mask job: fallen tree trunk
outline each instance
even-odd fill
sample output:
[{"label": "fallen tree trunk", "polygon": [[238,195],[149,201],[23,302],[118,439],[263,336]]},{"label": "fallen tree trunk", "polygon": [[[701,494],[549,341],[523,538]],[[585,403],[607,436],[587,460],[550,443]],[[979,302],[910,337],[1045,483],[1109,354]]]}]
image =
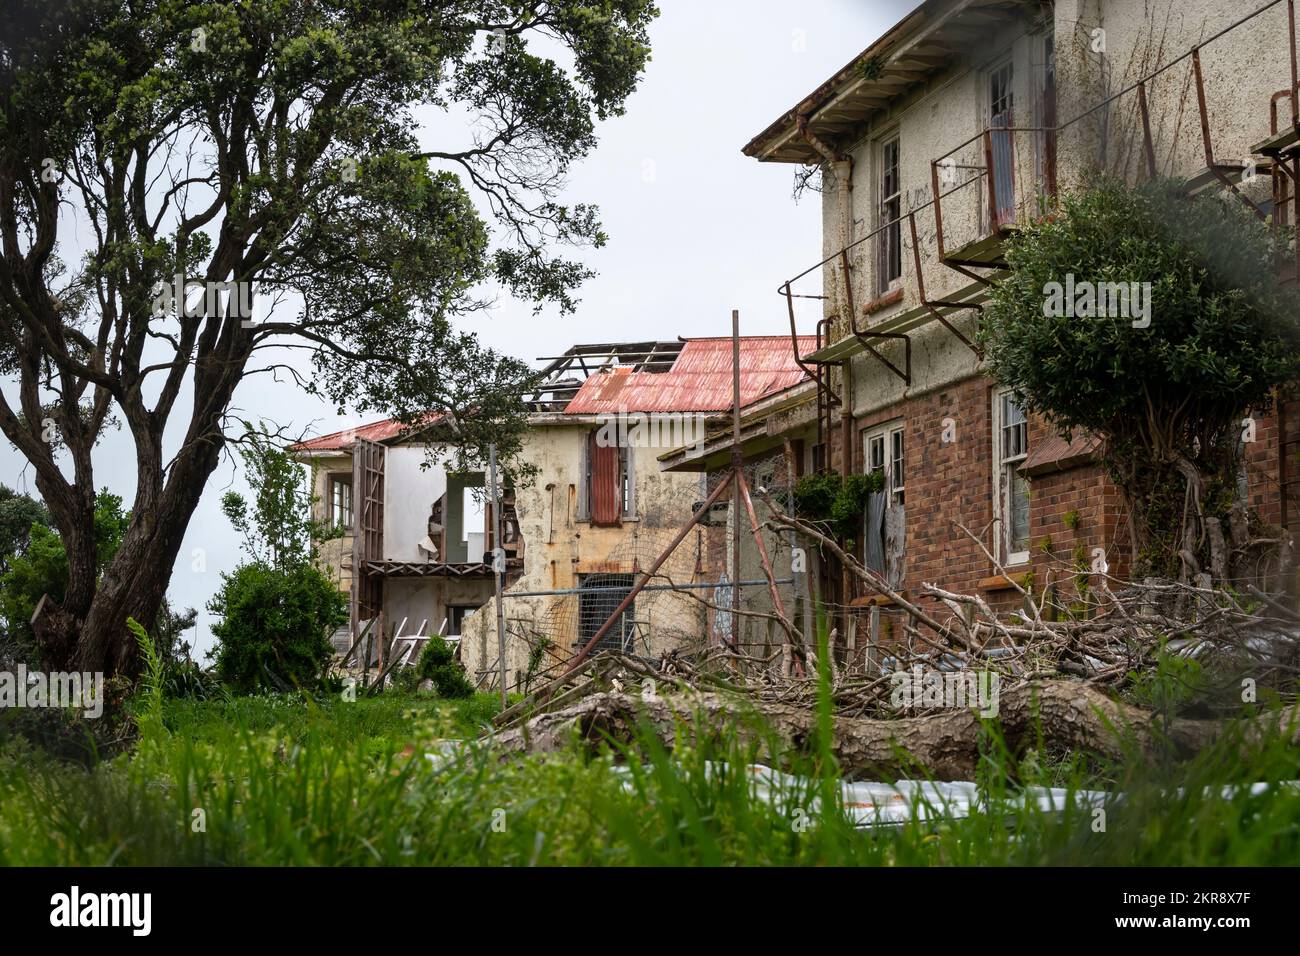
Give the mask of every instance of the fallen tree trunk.
[{"label": "fallen tree trunk", "polygon": [[[542,714],[494,738],[498,746],[509,752],[551,753],[570,745],[575,737],[595,746],[608,738],[626,744],[635,742],[638,725],[646,723],[670,750],[681,733],[693,744],[731,730],[743,740],[752,739],[760,723],[790,751],[812,752],[817,720],[816,711],[789,704],[746,701],[718,694],[643,697],[620,693],[599,693],[566,708]],[[1172,719],[1166,728],[1155,714],[1113,700],[1089,685],[1060,681],[1028,683],[1002,691],[997,718],[1008,747],[1015,753],[1042,740],[1044,746],[1086,752],[1105,758],[1151,759],[1162,754],[1187,756],[1205,748],[1224,733],[1229,724],[1213,720]],[[891,719],[833,718],[831,749],[846,777],[854,779],[884,779],[928,774],[938,780],[967,780],[973,778],[978,763],[981,720],[974,710],[951,709],[922,716]],[[1293,709],[1245,724],[1244,740],[1255,739],[1265,730],[1283,728],[1300,744],[1300,710]]]}]

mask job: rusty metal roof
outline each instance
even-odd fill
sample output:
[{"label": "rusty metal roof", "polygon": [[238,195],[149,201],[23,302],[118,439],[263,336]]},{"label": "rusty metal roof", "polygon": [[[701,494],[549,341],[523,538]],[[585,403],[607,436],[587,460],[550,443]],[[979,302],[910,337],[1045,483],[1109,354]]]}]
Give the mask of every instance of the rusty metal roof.
[{"label": "rusty metal roof", "polygon": [[[668,371],[639,371],[630,366],[610,366],[589,376],[564,408],[563,415],[585,415],[626,412],[712,412],[730,409],[732,401],[732,338],[687,338]],[[796,361],[789,335],[741,336],[741,399],[744,406],[802,382],[808,377]],[[358,438],[385,444],[402,438],[410,429],[392,418],[297,442],[288,449],[292,453],[348,451]],[[816,348],[815,336],[801,336],[798,344],[801,354]]]},{"label": "rusty metal roof", "polygon": [[[616,366],[589,377],[563,411],[568,415],[631,412],[720,412],[731,407],[733,390],[732,341],[730,337],[686,339],[680,354],[667,372],[640,372]],[[740,340],[741,402],[746,405],[800,383],[807,376],[795,359],[790,336],[742,336]],[[815,348],[815,338],[807,335],[799,340],[800,352]]]},{"label": "rusty metal roof", "polygon": [[383,442],[399,436],[407,428],[394,419],[386,419],[365,425],[342,430],[315,438],[305,440],[291,445],[288,450],[293,453],[349,450],[356,439],[363,439],[375,442]]}]

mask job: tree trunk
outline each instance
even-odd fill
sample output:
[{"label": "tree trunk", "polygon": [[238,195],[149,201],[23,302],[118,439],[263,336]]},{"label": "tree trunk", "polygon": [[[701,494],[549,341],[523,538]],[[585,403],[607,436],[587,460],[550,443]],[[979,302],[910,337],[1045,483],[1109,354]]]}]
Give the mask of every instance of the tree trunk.
[{"label": "tree trunk", "polygon": [[[647,721],[667,749],[672,749],[680,732],[693,744],[705,736],[721,737],[720,727],[747,739],[755,730],[743,715],[752,708],[786,748],[807,752],[814,737],[818,717],[813,710],[786,704],[751,702],[707,693],[672,699],[602,692],[564,709],[534,717],[522,726],[502,733],[495,742],[506,751],[543,753],[560,750],[576,738],[594,745],[608,737],[623,743],[634,743],[639,721]],[[1119,761],[1133,756],[1112,728],[1128,728],[1142,758],[1152,759],[1170,751],[1181,757],[1199,751],[1218,738],[1226,725],[1220,721],[1176,719],[1163,728],[1154,714],[1114,701],[1087,685],[1056,680],[1012,687],[1001,694],[998,717],[1007,746],[1015,753],[1038,743],[1040,726],[1043,741],[1049,746],[1084,751]],[[972,780],[978,764],[981,721],[974,710],[953,709],[934,714],[888,720],[835,717],[830,747],[845,777],[860,779],[893,779],[929,774],[940,780]],[[1264,716],[1245,740],[1272,726],[1290,727],[1295,740],[1300,743],[1299,707],[1283,715],[1282,722]]]},{"label": "tree trunk", "polygon": [[149,629],[153,625],[163,601],[186,530],[209,477],[219,462],[220,437],[215,437],[179,457],[156,507],[150,507],[138,497],[133,509],[132,520],[119,549],[100,580],[91,605],[78,634],[75,666],[80,671],[101,671],[107,674],[125,673],[133,676],[139,672],[139,650],[125,622],[130,616]]}]

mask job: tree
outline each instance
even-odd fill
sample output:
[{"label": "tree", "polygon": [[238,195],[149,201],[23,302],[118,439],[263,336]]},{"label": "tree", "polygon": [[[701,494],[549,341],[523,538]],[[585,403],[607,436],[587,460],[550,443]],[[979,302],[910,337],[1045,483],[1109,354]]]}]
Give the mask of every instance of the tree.
[{"label": "tree", "polygon": [[[29,648],[36,638],[31,629],[31,616],[43,596],[52,601],[62,601],[68,591],[68,552],[58,532],[44,524],[39,517],[29,524],[25,543],[5,560],[4,572],[0,576],[0,620],[6,637],[20,648]],[[122,498],[104,488],[95,496],[94,531],[96,574],[100,574],[113,560],[132,517],[122,510]],[[18,511],[44,514],[39,504],[28,497]],[[159,616],[160,621],[171,612],[164,599]],[[194,611],[187,611],[190,627],[194,626]]]},{"label": "tree", "polygon": [[[17,408],[0,395],[0,429],[27,459],[70,558],[67,592],[38,628],[47,659],[110,672],[137,669],[137,650],[123,622],[154,619],[190,518],[223,451],[226,414],[237,386],[248,376],[282,370],[339,407],[382,411],[412,425],[440,415],[470,455],[494,439],[507,463],[519,450],[527,367],[484,348],[453,322],[488,304],[476,290],[489,281],[522,298],[568,311],[589,269],[552,253],[554,247],[605,242],[594,207],[557,201],[568,169],[595,146],[595,121],[621,113],[648,58],[647,25],[656,13],[652,0],[244,0],[238,3],[189,0],[17,0],[0,8],[0,371],[16,382]],[[131,523],[114,560],[100,577],[94,569],[94,440],[114,416],[134,443],[138,465]],[[416,136],[415,105],[477,118],[466,141],[425,151]],[[245,295],[251,291],[274,309],[262,322],[247,321]],[[88,254],[68,264],[70,222],[80,223]],[[176,276],[201,283],[200,305],[175,294]],[[305,353],[312,359],[310,376],[284,358]],[[164,447],[164,434],[181,435],[178,448]]]},{"label": "tree", "polygon": [[438,696],[448,699],[466,698],[473,695],[474,688],[467,678],[464,670],[455,659],[454,652],[448,643],[439,635],[431,635],[425,645],[418,659],[415,670],[415,677],[419,681],[429,680]]},{"label": "tree", "polygon": [[240,691],[306,689],[318,688],[333,651],[328,635],[348,619],[347,599],[321,571],[307,562],[276,568],[261,562],[250,562],[222,576],[222,586],[208,606],[220,619],[211,630],[219,642],[215,650],[216,672],[223,682]]},{"label": "tree", "polygon": [[317,542],[340,536],[343,532],[311,518],[316,499],[307,486],[303,466],[275,444],[269,434],[245,422],[245,435],[239,450],[250,485],[255,491],[252,507],[238,492],[228,492],[222,496],[222,511],[244,538],[245,548],[259,561],[277,569],[313,558]]},{"label": "tree", "polygon": [[224,512],[244,538],[247,550],[254,558],[222,577],[222,586],[208,606],[221,620],[211,629],[218,642],[215,655],[219,679],[239,690],[313,688],[320,684],[333,651],[328,635],[348,619],[348,599],[313,562],[317,542],[329,532],[310,517],[314,499],[306,486],[304,469],[266,435],[247,423],[240,450],[253,497],[252,507],[239,493],[228,492],[221,501]]},{"label": "tree", "polygon": [[25,494],[21,494],[0,483],[0,576],[9,571],[11,559],[26,550],[34,523],[45,527],[51,525],[48,511],[40,502]]},{"label": "tree", "polygon": [[[1250,410],[1267,411],[1275,390],[1300,376],[1300,303],[1293,288],[1278,284],[1276,266],[1288,238],[1275,236],[1234,197],[1187,197],[1185,183],[1157,180],[1132,188],[1113,178],[1098,176],[1080,192],[1066,196],[1055,214],[1027,226],[1010,239],[1006,255],[1011,274],[993,287],[979,334],[994,378],[1013,388],[1028,410],[1039,414],[1066,436],[1080,430],[1102,438],[1106,467],[1129,500],[1137,573],[1188,577],[1207,567],[1222,576],[1227,565],[1223,528],[1233,517],[1244,419]],[[1140,316],[1130,303],[1128,314],[1092,315],[1085,283],[1100,283],[1149,284],[1148,309]],[[1075,308],[1057,308],[1063,287],[1081,289]]]}]

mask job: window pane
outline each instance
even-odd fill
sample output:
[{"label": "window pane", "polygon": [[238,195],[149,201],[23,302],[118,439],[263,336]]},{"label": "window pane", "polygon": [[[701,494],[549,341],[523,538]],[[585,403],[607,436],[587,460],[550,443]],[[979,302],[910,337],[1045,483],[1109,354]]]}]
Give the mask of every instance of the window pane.
[{"label": "window pane", "polygon": [[885,463],[884,450],[884,436],[873,436],[869,441],[868,471],[872,472],[883,469]]},{"label": "window pane", "polygon": [[1029,550],[1029,485],[1027,479],[1023,477],[1015,466],[1009,466],[1008,523],[1008,553],[1023,552]]},{"label": "window pane", "polygon": [[896,503],[902,503],[905,478],[904,433],[902,429],[897,429],[891,433],[891,484]]}]

